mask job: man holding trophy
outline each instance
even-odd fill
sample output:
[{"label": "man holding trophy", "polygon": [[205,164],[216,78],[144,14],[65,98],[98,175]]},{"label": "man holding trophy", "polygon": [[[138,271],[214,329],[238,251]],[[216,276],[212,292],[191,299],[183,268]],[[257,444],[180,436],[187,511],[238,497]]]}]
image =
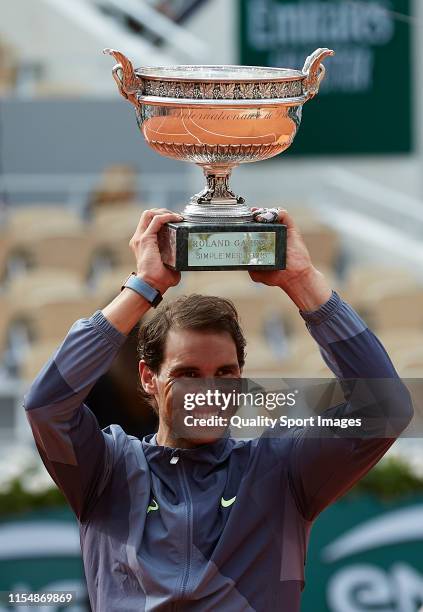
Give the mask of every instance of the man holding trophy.
[{"label": "man holding trophy", "polygon": [[[357,482],[383,455],[412,419],[411,399],[381,344],[354,310],[329,286],[324,276],[313,265],[298,228],[286,210],[266,211],[246,208],[241,198],[229,193],[227,167],[209,167],[207,186],[182,215],[161,208],[144,211],[130,243],[137,265],[111,303],[88,318],[76,321],[60,346],[31,385],[24,402],[39,453],[49,473],[65,495],[78,520],[85,571],[92,611],[187,610],[195,612],[298,611],[304,582],[304,567],[310,528],[320,512]],[[224,429],[186,437],[173,428],[173,413],[179,409],[177,390],[195,380],[215,383],[242,380],[246,342],[233,304],[224,298],[194,295],[159,305],[166,291],[180,282],[180,269],[204,269],[204,261],[212,262],[209,269],[243,267],[254,280],[286,292],[299,311],[327,363],[342,384],[346,401],[327,410],[331,416],[373,418],[379,410],[390,427],[386,436],[352,434],[315,437],[300,427],[292,435],[236,440]],[[84,402],[95,382],[106,373],[129,333],[149,309],[158,307],[155,315],[139,328],[139,374],[144,391],[150,396],[159,417],[159,430],[140,439],[126,434],[118,424],[101,430],[94,415]],[[350,385],[352,379],[389,379],[393,384],[388,395],[379,385],[372,386],[372,404],[358,402]],[[139,101],[135,79],[126,70],[121,91],[137,105]],[[149,128],[157,131],[170,115],[149,110],[140,123],[159,117]],[[172,149],[202,157],[201,146],[183,144],[183,136]],[[227,158],[229,149],[209,143],[207,156]],[[178,109],[169,133],[178,134],[182,119]],[[253,154],[250,142],[244,148],[238,143],[238,155]],[[191,95],[203,95],[206,90],[194,82]],[[212,95],[226,95],[222,84],[211,88]],[[172,86],[175,99],[182,100],[181,84]],[[297,103],[295,113],[282,112],[283,121],[299,116]],[[170,150],[163,136],[154,146]],[[255,148],[256,153],[274,145],[265,142]],[[282,88],[268,92],[281,101]],[[188,132],[198,136],[183,116]],[[287,91],[292,99],[293,74]],[[285,149],[289,139],[277,138]],[[218,257],[204,260],[204,252]],[[210,405],[196,410],[210,413]]]}]

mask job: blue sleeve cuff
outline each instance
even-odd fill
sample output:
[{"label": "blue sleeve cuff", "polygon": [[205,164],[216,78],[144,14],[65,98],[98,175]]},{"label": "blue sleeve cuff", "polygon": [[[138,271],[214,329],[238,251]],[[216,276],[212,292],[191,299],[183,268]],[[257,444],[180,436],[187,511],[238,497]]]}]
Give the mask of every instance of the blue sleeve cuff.
[{"label": "blue sleeve cuff", "polygon": [[114,327],[103,314],[101,310],[97,310],[89,319],[90,323],[100,331],[105,338],[118,348],[119,348],[123,345],[127,338],[127,336]]},{"label": "blue sleeve cuff", "polygon": [[336,291],[332,290],[332,294],[328,301],[322,305],[315,311],[304,311],[300,310],[299,312],[302,317],[308,324],[313,325],[319,325],[330,317],[340,308],[342,304],[342,300]]}]

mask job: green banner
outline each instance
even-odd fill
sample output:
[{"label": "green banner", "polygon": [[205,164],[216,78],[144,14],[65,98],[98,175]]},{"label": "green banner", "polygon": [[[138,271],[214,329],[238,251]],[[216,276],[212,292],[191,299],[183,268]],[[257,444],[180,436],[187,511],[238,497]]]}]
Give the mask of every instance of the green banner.
[{"label": "green banner", "polygon": [[288,154],[385,154],[410,152],[413,148],[412,97],[412,51],[411,0],[240,0],[240,63],[247,65],[275,66],[301,69],[307,56],[317,48],[328,47],[335,50],[336,56],[325,60],[327,75],[317,97],[305,105],[302,126]]},{"label": "green banner", "polygon": [[312,532],[306,566],[306,586],[303,598],[302,611],[309,612],[420,612],[423,605],[423,497],[414,497],[390,502],[383,502],[375,498],[350,495],[325,510],[315,523]]},{"label": "green banner", "polygon": [[[7,612],[11,610],[20,610],[26,612],[40,610],[52,612],[81,612],[88,609],[86,586],[80,548],[79,531],[74,515],[67,508],[24,513],[24,514],[6,518],[0,521],[0,591],[3,596],[0,600],[0,612]],[[29,605],[10,603],[10,593],[24,593],[33,595],[32,602],[37,601],[35,594],[60,593],[63,597],[52,598],[47,606]],[[71,594],[70,604],[62,603],[64,594]]]}]

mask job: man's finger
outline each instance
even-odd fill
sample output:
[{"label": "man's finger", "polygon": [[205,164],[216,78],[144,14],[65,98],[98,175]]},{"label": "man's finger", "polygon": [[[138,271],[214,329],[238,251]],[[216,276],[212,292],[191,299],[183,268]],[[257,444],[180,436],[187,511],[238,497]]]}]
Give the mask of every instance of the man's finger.
[{"label": "man's finger", "polygon": [[144,236],[152,235],[157,233],[163,225],[169,222],[178,222],[182,220],[182,215],[172,212],[168,212],[170,213],[166,213],[155,215],[151,221],[144,233]]},{"label": "man's finger", "polygon": [[172,213],[169,209],[163,208],[152,208],[144,211],[142,214],[135,233],[141,232],[142,233],[147,229],[150,223],[155,216],[159,214]]},{"label": "man's finger", "polygon": [[148,209],[143,211],[140,217],[137,227],[135,231],[135,234],[145,231],[154,215],[154,211],[157,209]]},{"label": "man's finger", "polygon": [[156,216],[164,214],[178,214],[179,216],[179,213],[175,213],[175,211],[172,211],[166,208],[152,208],[154,209],[150,209],[152,213],[153,214],[149,215],[148,222],[143,228],[143,232],[147,229],[151,222],[155,217]]},{"label": "man's finger", "polygon": [[283,224],[287,226],[287,229],[294,229],[298,230],[298,229],[293,219],[289,214],[286,209],[279,209],[278,212],[278,221]]}]

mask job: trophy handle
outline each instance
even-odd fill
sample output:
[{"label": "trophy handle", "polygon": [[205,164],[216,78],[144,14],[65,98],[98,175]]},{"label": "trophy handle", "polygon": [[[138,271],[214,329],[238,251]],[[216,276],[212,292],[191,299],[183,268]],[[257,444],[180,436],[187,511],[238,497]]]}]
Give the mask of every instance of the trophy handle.
[{"label": "trophy handle", "polygon": [[326,48],[319,48],[306,59],[302,72],[306,76],[304,83],[305,94],[307,95],[307,99],[311,99],[318,93],[320,85],[325,75],[326,71],[325,67],[321,63],[326,57],[336,55],[333,50]]},{"label": "trophy handle", "polygon": [[131,61],[122,53],[112,49],[107,48],[103,50],[104,54],[112,55],[119,63],[114,66],[112,73],[114,79],[122,96],[137,107],[138,103],[135,93],[141,86],[140,80],[136,75]]}]

